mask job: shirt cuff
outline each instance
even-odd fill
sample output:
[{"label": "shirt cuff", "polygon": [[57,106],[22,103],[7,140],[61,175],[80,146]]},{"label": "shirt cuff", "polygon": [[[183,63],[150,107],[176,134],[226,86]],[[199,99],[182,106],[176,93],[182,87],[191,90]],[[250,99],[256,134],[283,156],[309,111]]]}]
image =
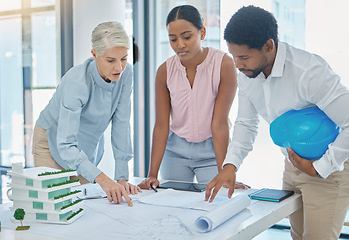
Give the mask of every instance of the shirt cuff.
[{"label": "shirt cuff", "polygon": [[86,179],[90,182],[94,182],[95,178],[100,174],[103,172],[92,163],[88,160],[83,160],[79,165],[77,169],[77,172],[83,176]]},{"label": "shirt cuff", "polygon": [[333,168],[331,164],[323,158],[320,158],[320,159],[313,162],[313,165],[316,171],[321,177],[326,178],[332,173],[337,170],[333,169]]},{"label": "shirt cuff", "polygon": [[114,178],[115,180],[119,180],[124,179],[128,181],[129,179],[128,161],[129,160],[117,160],[115,166],[115,173]]},{"label": "shirt cuff", "polygon": [[232,164],[236,167],[236,171],[238,170],[241,164],[241,161],[236,161],[226,158],[223,163],[222,165],[222,169],[226,164]]}]

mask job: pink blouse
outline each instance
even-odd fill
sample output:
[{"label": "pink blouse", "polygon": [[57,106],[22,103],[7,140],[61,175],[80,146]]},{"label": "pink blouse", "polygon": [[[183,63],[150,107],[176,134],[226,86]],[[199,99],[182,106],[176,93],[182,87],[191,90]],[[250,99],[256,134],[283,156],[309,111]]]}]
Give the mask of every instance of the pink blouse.
[{"label": "pink blouse", "polygon": [[189,81],[186,76],[186,69],[181,63],[179,57],[175,55],[167,59],[166,63],[167,69],[167,86],[170,92],[171,104],[171,109],[170,113],[171,117],[170,128],[174,133],[180,137],[184,138],[189,142],[201,142],[211,137],[212,137],[211,125],[212,121],[214,108],[220,82],[220,76],[222,59],[225,54],[223,51],[212,48],[208,48],[208,53],[205,59],[201,64],[197,66],[193,87],[191,88]]}]

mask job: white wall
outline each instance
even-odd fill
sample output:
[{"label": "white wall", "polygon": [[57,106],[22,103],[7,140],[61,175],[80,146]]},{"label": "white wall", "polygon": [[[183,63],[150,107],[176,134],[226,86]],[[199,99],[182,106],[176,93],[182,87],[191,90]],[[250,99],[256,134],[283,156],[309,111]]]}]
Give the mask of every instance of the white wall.
[{"label": "white wall", "polygon": [[349,21],[349,15],[347,12],[349,8],[349,1],[345,0],[334,0],[330,1],[324,0],[306,0],[306,50],[313,52],[321,56],[329,63],[331,67],[341,78],[342,83],[349,88],[349,71],[347,70],[348,64],[349,46],[348,42],[349,36],[349,27],[346,26]]},{"label": "white wall", "polygon": [[107,21],[118,21],[124,24],[125,14],[125,0],[73,0],[73,20],[74,50],[74,65],[81,64],[87,58],[91,56],[90,49],[91,51],[91,34],[93,29],[100,23]]},{"label": "white wall", "polygon": [[[74,49],[74,66],[83,63],[87,58],[92,57],[91,52],[91,34],[93,29],[100,23],[107,21],[118,21],[124,24],[125,16],[125,0],[73,0],[73,37],[74,41],[73,45]],[[113,180],[114,174],[115,163],[114,163],[110,140],[110,125],[105,134],[105,152],[101,162],[98,167]]]}]

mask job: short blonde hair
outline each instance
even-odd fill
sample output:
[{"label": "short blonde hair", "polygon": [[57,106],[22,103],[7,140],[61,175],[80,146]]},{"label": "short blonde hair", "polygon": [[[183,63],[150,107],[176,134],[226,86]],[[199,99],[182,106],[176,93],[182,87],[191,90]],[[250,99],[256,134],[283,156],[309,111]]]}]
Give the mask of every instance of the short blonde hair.
[{"label": "short blonde hair", "polygon": [[103,55],[105,51],[106,50],[115,47],[125,47],[129,50],[129,39],[127,34],[124,28],[121,23],[114,21],[110,21],[112,22],[103,22],[96,26],[92,32],[91,39],[92,43],[92,47],[96,52],[97,55]]}]

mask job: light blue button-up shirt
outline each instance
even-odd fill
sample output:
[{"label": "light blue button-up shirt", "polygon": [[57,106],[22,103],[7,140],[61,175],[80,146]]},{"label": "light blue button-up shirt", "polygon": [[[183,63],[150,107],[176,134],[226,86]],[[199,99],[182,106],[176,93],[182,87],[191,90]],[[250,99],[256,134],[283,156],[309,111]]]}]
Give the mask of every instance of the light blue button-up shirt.
[{"label": "light blue button-up shirt", "polygon": [[128,180],[128,162],[133,156],[130,132],[130,121],[132,83],[133,77],[131,65],[127,65],[119,80],[108,83],[100,76],[97,69],[95,59],[89,58],[82,64],[72,68],[64,75],[61,82],[57,88],[55,93],[49,103],[41,113],[36,123],[40,127],[47,130],[47,136],[51,154],[57,163],[65,169],[74,169],[91,183],[102,172],[97,167],[102,157],[104,149],[104,140],[103,135],[110,122],[112,123],[111,137],[111,141],[115,163],[115,180],[124,179]]},{"label": "light blue button-up shirt", "polygon": [[[234,126],[233,139],[229,145],[227,154],[223,164],[232,163],[238,168],[243,160],[252,149],[252,145],[256,137],[259,119],[259,115],[263,117],[269,124],[278,117],[284,113],[292,109],[298,110],[316,105],[321,109],[341,128],[341,132],[333,143],[329,145],[329,148],[321,158],[313,163],[315,169],[322,177],[326,178],[333,172],[343,170],[345,161],[349,159],[349,90],[340,83],[340,77],[334,73],[325,60],[318,56],[299,49],[294,48],[286,43],[279,42],[276,58],[271,73],[266,79],[262,71],[256,78],[249,78],[241,72],[238,76],[238,85],[239,89],[238,98],[238,115]],[[286,149],[282,148],[283,154],[288,157]]]}]

